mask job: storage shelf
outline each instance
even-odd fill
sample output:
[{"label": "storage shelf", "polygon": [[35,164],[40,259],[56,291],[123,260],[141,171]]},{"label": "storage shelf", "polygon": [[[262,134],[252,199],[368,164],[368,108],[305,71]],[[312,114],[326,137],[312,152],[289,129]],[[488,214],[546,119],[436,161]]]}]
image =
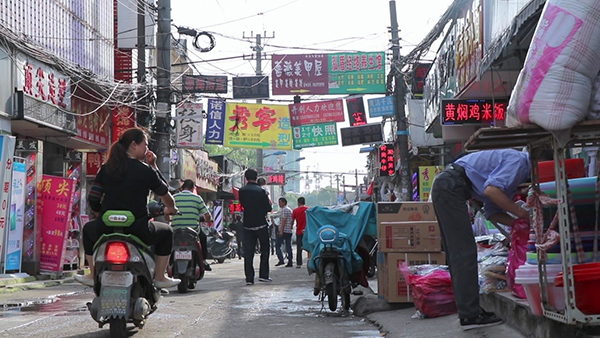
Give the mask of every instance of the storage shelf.
[{"label": "storage shelf", "polygon": [[[563,278],[566,307],[564,313],[555,311],[548,301],[548,282],[546,278],[546,269],[538,254],[538,265],[540,280],[540,289],[544,316],[553,320],[567,324],[575,325],[580,323],[590,325],[600,325],[600,314],[587,315],[582,313],[576,306],[574,285],[571,240],[570,204],[574,203],[567,192],[568,181],[565,169],[565,151],[570,148],[596,146],[600,146],[600,121],[586,121],[576,124],[572,129],[552,133],[534,125],[528,125],[515,127],[485,128],[478,130],[466,143],[464,148],[468,151],[523,147],[527,146],[531,155],[532,149],[544,147],[553,149],[556,180],[556,196],[560,201],[558,205],[560,242],[563,270]],[[538,186],[537,162],[530,156],[532,160],[532,182],[534,186]]]}]

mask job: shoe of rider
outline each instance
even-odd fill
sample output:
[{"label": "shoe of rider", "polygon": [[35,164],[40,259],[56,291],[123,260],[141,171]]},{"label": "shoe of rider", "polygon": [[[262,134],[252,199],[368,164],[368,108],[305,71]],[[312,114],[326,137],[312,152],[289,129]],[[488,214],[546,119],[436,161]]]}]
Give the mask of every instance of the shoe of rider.
[{"label": "shoe of rider", "polygon": [[212,271],[212,269],[210,265],[205,261],[204,262],[204,270],[207,271]]},{"label": "shoe of rider", "polygon": [[181,281],[180,279],[172,278],[165,276],[166,281],[160,281],[154,280],[154,285],[158,288],[165,288],[174,287],[178,285]]}]

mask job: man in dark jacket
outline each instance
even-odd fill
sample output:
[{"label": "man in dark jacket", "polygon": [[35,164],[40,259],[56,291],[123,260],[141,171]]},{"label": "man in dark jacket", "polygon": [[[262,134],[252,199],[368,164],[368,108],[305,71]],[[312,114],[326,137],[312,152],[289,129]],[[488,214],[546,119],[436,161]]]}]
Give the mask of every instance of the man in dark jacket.
[{"label": "man in dark jacket", "polygon": [[254,253],[250,248],[255,248],[257,241],[260,243],[260,258],[259,281],[264,282],[269,282],[273,281],[269,277],[269,237],[268,226],[266,216],[272,209],[267,194],[256,182],[258,175],[257,171],[248,168],[245,173],[247,184],[239,190],[239,199],[244,211],[243,223],[244,227],[243,247],[249,249],[244,251],[244,264],[246,280],[246,285],[250,285],[254,284],[254,278],[255,274],[253,265]]}]

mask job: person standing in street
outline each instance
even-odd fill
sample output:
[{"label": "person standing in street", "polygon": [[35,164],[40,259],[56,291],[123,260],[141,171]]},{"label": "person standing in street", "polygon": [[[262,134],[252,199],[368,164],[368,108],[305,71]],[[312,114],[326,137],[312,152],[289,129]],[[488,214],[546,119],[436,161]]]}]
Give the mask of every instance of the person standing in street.
[{"label": "person standing in street", "polygon": [[284,259],[281,248],[281,246],[285,241],[287,255],[288,259],[288,263],[285,267],[292,267],[293,265],[292,240],[293,226],[292,215],[293,213],[291,208],[287,205],[287,201],[285,198],[281,197],[278,202],[279,202],[280,212],[280,221],[279,232],[276,244],[276,251],[279,261],[275,266],[280,266],[285,264]]},{"label": "person standing in street", "polygon": [[265,191],[256,182],[258,175],[257,171],[249,168],[245,173],[247,184],[239,190],[239,199],[241,204],[244,209],[243,214],[243,220],[244,234],[243,238],[244,254],[244,268],[246,280],[246,285],[253,285],[255,274],[253,263],[254,255],[254,249],[258,241],[260,244],[260,256],[259,281],[264,282],[270,282],[273,280],[269,278],[269,239],[268,226],[266,216],[272,209],[269,199]]},{"label": "person standing in street", "polygon": [[172,228],[185,227],[190,227],[198,233],[202,248],[203,264],[206,271],[212,271],[212,269],[206,260],[208,255],[207,240],[207,235],[201,230],[200,222],[212,222],[212,216],[208,210],[202,197],[191,191],[195,189],[195,182],[190,179],[185,179],[181,188],[181,192],[174,195],[175,202],[179,209],[180,213],[173,216],[171,223]]},{"label": "person standing in street", "polygon": [[507,212],[521,218],[529,218],[529,212],[521,207],[512,200],[520,184],[525,182],[530,176],[530,162],[528,153],[510,149],[482,151],[468,154],[449,165],[434,180],[431,192],[434,208],[442,235],[442,244],[447,256],[461,329],[466,330],[501,324],[502,320],[493,313],[487,312],[480,307],[479,296],[477,250],[466,203],[471,197],[484,202],[485,215],[489,219],[505,225],[512,225],[513,219]]},{"label": "person standing in street", "polygon": [[298,207],[293,210],[292,216],[292,220],[295,221],[296,227],[296,245],[297,249],[296,254],[297,268],[301,268],[303,261],[302,254],[303,246],[302,244],[303,236],[306,226],[306,211],[308,208],[305,204],[305,197],[300,197],[297,199]]},{"label": "person standing in street", "polygon": [[237,252],[239,259],[241,259],[243,255],[243,230],[244,232],[243,225],[243,221],[242,223],[240,214],[235,216],[235,221],[230,225],[230,229],[234,231],[235,231],[237,246]]}]

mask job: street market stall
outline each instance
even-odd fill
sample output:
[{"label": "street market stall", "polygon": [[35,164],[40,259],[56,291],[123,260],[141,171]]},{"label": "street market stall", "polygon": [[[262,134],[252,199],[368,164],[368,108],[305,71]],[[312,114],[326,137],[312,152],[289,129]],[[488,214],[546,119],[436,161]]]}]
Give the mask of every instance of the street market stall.
[{"label": "street market stall", "polygon": [[[584,286],[583,277],[578,281],[573,274],[581,267],[593,266],[593,264],[585,264],[585,257],[575,213],[573,197],[570,190],[565,163],[566,151],[571,148],[600,146],[600,121],[583,121],[568,130],[550,132],[534,125],[525,125],[507,128],[486,128],[478,130],[466,143],[465,149],[469,151],[527,146],[532,160],[532,191],[539,191],[539,168],[533,153],[540,149],[552,149],[554,154],[554,162],[558,220],[558,230],[562,268],[562,282],[564,289],[565,309],[557,309],[549,301],[549,284],[553,284],[555,280],[548,280],[547,275],[546,252],[541,248],[545,237],[536,232],[537,257],[542,308],[545,317],[568,324],[600,324],[600,309],[596,310],[593,306],[583,309],[584,303],[594,302],[597,292],[586,292],[595,289],[600,283],[600,276],[587,278],[588,287]],[[595,198],[596,212],[593,243],[594,253],[593,260],[597,262],[598,242],[598,204],[600,195],[596,187]],[[532,224],[543,224],[543,220],[538,219],[542,213],[532,208]],[[573,248],[572,240],[575,244]]]}]

